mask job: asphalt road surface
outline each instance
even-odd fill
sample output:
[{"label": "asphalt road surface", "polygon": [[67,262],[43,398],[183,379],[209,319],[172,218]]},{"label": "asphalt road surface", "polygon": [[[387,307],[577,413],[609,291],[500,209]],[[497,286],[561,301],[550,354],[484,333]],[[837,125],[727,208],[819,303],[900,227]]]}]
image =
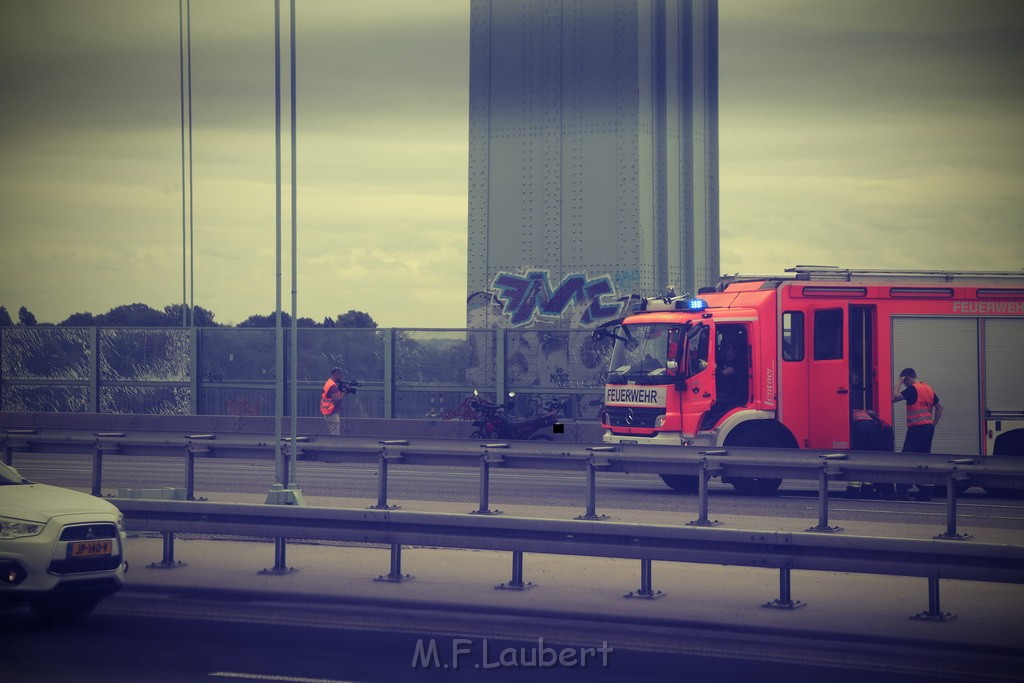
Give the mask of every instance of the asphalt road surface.
[{"label": "asphalt road surface", "polygon": [[[137,681],[143,683],[253,681],[308,683],[408,681],[787,681],[853,681],[1014,680],[1015,652],[931,651],[927,667],[905,650],[865,643],[686,628],[663,629],[645,624],[549,620],[542,625],[483,613],[443,613],[324,604],[296,604],[282,594],[241,596],[142,592],[127,589],[105,600],[87,620],[58,629],[44,627],[24,608],[0,610],[0,681],[8,683]],[[476,508],[480,477],[475,469],[397,466],[389,471],[389,501],[450,502],[454,513]],[[585,508],[586,484],[581,473],[517,470],[491,470],[491,503]],[[667,521],[696,515],[697,497],[670,490],[656,476],[609,474],[598,477],[597,509],[664,511]],[[815,482],[787,482],[775,496],[741,497],[729,486],[714,482],[711,487],[711,514],[815,519],[819,508]],[[947,505],[940,498],[932,502],[847,499],[843,483],[832,484],[831,520],[915,523],[943,529]],[[305,495],[365,499],[368,505],[376,502],[378,477],[375,466],[299,462],[297,480]],[[274,481],[273,463],[266,460],[199,459],[196,468],[196,492],[215,500],[218,493],[264,494]],[[184,462],[175,458],[105,457],[103,489],[184,487]],[[45,483],[89,490],[92,480],[92,458],[28,453],[13,456],[21,475]],[[959,497],[958,516],[961,526],[1024,530],[1023,501],[996,499],[975,488]],[[976,670],[969,667],[972,656],[982,662]]]},{"label": "asphalt road surface", "polygon": [[608,644],[606,631],[589,635],[586,624],[545,624],[546,637],[483,637],[465,634],[494,632],[495,624],[485,616],[438,619],[438,615],[387,613],[330,615],[328,607],[300,609],[281,603],[195,601],[180,597],[140,595],[125,591],[106,600],[89,619],[60,629],[42,627],[24,611],[0,612],[0,638],[5,646],[0,663],[0,678],[7,683],[108,683],[115,680],[143,683],[199,683],[262,682],[297,683],[479,681],[585,681],[589,682],[648,681],[819,681],[861,683],[869,676],[873,682],[962,680],[963,666],[947,679],[935,666],[922,667],[904,653],[861,647],[856,643],[814,643],[809,656],[806,643],[763,635],[637,632]]}]

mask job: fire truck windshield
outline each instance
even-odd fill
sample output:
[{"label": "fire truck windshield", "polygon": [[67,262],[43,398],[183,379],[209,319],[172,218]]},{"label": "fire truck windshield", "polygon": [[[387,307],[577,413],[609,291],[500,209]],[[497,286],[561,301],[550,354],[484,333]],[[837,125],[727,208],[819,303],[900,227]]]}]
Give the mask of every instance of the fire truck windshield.
[{"label": "fire truck windshield", "polygon": [[679,342],[687,326],[678,324],[657,323],[623,325],[614,336],[615,342],[611,355],[608,383],[613,384],[623,384],[630,382],[645,384],[666,384],[674,381],[678,366],[680,349]]}]

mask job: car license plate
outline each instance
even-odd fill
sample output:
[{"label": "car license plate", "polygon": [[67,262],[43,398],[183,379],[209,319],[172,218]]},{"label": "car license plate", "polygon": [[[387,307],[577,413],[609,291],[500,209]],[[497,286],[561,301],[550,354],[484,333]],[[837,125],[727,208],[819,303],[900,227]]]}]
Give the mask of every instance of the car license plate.
[{"label": "car license plate", "polygon": [[67,550],[67,557],[70,559],[88,557],[109,556],[113,553],[112,542],[109,538],[104,540],[98,540],[74,542],[69,544]]}]

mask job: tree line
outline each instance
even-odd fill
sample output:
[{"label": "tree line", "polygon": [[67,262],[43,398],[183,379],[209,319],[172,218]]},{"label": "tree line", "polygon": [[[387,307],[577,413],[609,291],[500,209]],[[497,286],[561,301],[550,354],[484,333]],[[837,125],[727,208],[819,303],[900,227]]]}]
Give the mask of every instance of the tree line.
[{"label": "tree line", "polygon": [[[216,322],[214,313],[200,306],[187,307],[180,304],[166,305],[162,311],[140,303],[134,303],[113,308],[106,313],[95,315],[89,312],[73,314],[56,325],[64,326],[181,327],[189,317],[185,314],[190,313],[193,324],[198,327],[231,327]],[[321,323],[309,317],[299,317],[296,322],[297,327],[312,328],[378,328],[377,324],[369,314],[361,311],[350,310],[333,318],[325,317]],[[54,323],[39,323],[35,315],[24,306],[19,307],[17,324],[5,306],[0,306],[0,327],[17,325],[24,326],[46,326]],[[276,323],[276,312],[265,315],[252,315],[234,327],[247,328],[274,327]],[[291,315],[282,311],[282,326],[291,327]]]}]

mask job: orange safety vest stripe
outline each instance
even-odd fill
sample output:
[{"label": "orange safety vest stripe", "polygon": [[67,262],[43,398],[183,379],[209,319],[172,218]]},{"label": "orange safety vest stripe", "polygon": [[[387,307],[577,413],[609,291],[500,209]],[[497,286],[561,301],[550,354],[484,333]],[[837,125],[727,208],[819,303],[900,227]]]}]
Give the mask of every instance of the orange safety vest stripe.
[{"label": "orange safety vest stripe", "polygon": [[912,404],[907,404],[907,426],[915,426],[933,424],[934,392],[931,387],[921,382],[917,382],[913,385],[917,392],[917,400]]},{"label": "orange safety vest stripe", "polygon": [[320,403],[320,412],[325,416],[333,414],[337,407],[334,401],[328,397],[329,392],[332,387],[336,387],[336,384],[333,379],[328,379],[323,386]]}]

